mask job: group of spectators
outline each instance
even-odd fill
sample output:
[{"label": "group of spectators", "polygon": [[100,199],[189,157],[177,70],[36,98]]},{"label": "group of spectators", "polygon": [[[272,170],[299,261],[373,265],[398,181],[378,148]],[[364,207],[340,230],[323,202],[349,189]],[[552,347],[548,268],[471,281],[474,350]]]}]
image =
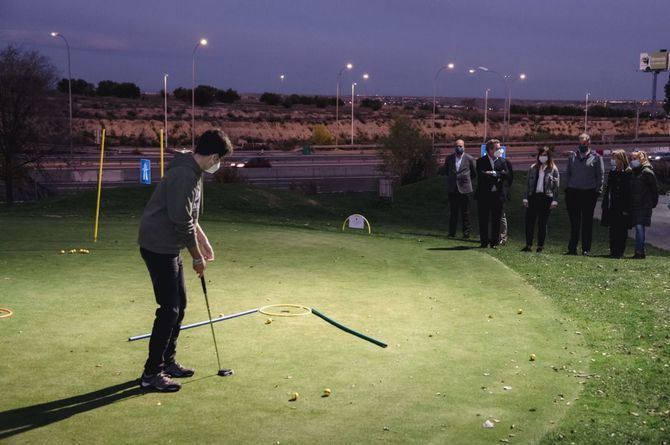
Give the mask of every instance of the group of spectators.
[{"label": "group of spectators", "polygon": [[[610,257],[623,258],[629,228],[635,228],[635,259],[645,259],[645,228],[651,225],[652,209],[658,204],[658,188],[656,178],[646,153],[642,151],[634,151],[628,155],[623,149],[612,152],[610,169],[606,181],[602,156],[590,148],[591,140],[589,134],[580,134],[578,149],[569,154],[565,171],[566,180],[565,201],[570,223],[570,234],[566,255],[578,255],[577,248],[581,238],[581,255],[591,256],[594,211],[599,198],[602,197],[602,211],[601,224],[609,227]],[[450,209],[448,236],[455,237],[459,216],[462,221],[463,236],[467,239],[471,235],[470,200],[473,194],[477,202],[480,240],[480,247],[497,248],[507,242],[507,220],[504,210],[505,203],[510,200],[510,191],[513,180],[513,168],[511,162],[502,156],[501,143],[496,139],[487,140],[485,154],[477,159],[465,152],[465,142],[459,139],[455,144],[454,152],[446,157],[445,163]],[[535,161],[529,168],[522,200],[525,211],[525,225],[526,243],[522,251],[531,253],[537,226],[536,252],[542,252],[547,234],[547,223],[552,210],[558,207],[561,175],[553,159],[553,151],[545,146],[538,149]]]}]

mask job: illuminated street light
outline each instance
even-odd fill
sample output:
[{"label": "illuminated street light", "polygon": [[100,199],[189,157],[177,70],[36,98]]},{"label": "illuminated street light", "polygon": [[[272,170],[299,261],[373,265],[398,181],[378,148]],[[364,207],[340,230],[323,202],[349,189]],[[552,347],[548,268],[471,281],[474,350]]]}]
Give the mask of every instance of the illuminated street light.
[{"label": "illuminated street light", "polygon": [[340,88],[341,78],[343,73],[345,69],[349,70],[353,69],[353,63],[347,63],[339,72],[337,77],[336,96],[336,127],[335,144],[338,145],[339,135],[340,130],[339,121],[339,102]]},{"label": "illuminated street light", "polygon": [[206,46],[208,43],[207,39],[202,38],[195,46],[193,50],[192,57],[192,150],[196,149],[195,148],[195,88],[195,57],[197,49],[201,46]]},{"label": "illuminated street light", "polygon": [[[354,114],[355,92],[355,86],[358,84],[354,81],[351,86],[351,142],[350,142],[352,146],[354,143]],[[363,80],[368,80],[370,76],[368,75],[370,74],[365,73],[362,77]]]},{"label": "illuminated street light", "polygon": [[432,149],[435,150],[435,127],[436,105],[437,81],[440,73],[445,69],[449,70],[453,70],[455,64],[449,63],[439,68],[434,77],[433,84],[433,97],[432,120],[431,133],[432,145]]},{"label": "illuminated street light", "polygon": [[57,32],[51,32],[51,36],[55,38],[59,37],[65,42],[67,50],[68,74],[68,85],[69,107],[69,129],[70,149],[71,155],[73,150],[73,111],[72,100],[71,79],[72,79],[71,72],[71,66],[70,47],[68,42],[66,38],[61,34]]}]

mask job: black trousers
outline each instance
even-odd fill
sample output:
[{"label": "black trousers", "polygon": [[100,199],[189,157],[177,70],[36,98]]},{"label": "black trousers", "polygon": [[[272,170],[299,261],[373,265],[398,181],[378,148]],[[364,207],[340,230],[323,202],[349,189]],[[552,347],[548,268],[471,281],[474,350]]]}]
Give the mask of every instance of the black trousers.
[{"label": "black trousers", "polygon": [[153,286],[155,299],[159,306],[155,313],[155,318],[149,344],[149,355],[144,368],[145,374],[156,374],[165,366],[175,360],[176,346],[186,306],[186,294],[182,260],[180,254],[158,254],[140,247],[140,252],[149,272]]},{"label": "black trousers", "polygon": [[547,228],[547,222],[551,211],[550,207],[552,199],[544,194],[540,193],[537,193],[530,196],[528,200],[528,206],[526,210],[525,222],[526,236],[526,246],[532,246],[533,242],[535,225],[537,222],[538,230],[537,247],[543,247],[546,238]]},{"label": "black trousers", "polygon": [[582,251],[591,251],[593,219],[594,211],[597,200],[597,194],[595,190],[584,190],[568,188],[566,191],[566,204],[571,227],[570,236],[568,247],[568,251],[576,251],[581,234]]},{"label": "black trousers", "polygon": [[478,197],[478,214],[480,237],[480,244],[483,246],[489,245],[494,246],[498,245],[500,240],[500,223],[503,205],[499,192],[483,192]]},{"label": "black trousers", "polygon": [[450,206],[449,231],[449,236],[454,236],[456,232],[458,219],[460,214],[462,220],[462,228],[464,236],[469,236],[471,230],[470,217],[470,195],[457,192],[448,194]]},{"label": "black trousers", "polygon": [[609,244],[610,254],[613,256],[623,256],[626,248],[626,244],[628,233],[629,218],[621,214],[621,212],[610,211],[609,220]]}]

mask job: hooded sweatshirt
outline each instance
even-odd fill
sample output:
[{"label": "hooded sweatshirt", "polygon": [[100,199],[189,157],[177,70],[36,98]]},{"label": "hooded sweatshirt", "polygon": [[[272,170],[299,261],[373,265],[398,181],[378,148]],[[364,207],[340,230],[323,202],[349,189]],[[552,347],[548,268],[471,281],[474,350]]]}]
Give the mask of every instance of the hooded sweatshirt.
[{"label": "hooded sweatshirt", "polygon": [[200,182],[202,171],[190,152],[186,153],[177,153],[171,162],[164,177],[157,186],[144,210],[140,224],[138,242],[141,247],[152,252],[162,254],[178,254],[181,249],[197,246],[196,231],[196,226],[198,222],[201,193]]}]

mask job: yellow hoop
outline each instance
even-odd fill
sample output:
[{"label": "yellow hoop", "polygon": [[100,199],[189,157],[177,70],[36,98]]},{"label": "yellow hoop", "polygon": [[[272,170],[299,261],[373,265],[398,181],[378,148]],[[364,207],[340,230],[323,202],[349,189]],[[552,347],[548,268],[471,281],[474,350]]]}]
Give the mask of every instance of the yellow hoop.
[{"label": "yellow hoop", "polygon": [[[302,305],[292,304],[275,304],[271,305],[265,306],[259,309],[259,312],[265,315],[279,317],[290,317],[301,316],[306,315],[311,313],[311,308]],[[289,311],[279,312],[274,312],[268,309],[273,308],[280,308],[282,307],[295,308],[302,309],[304,312],[294,313],[290,313]]]},{"label": "yellow hoop", "polygon": [[4,308],[0,308],[0,318],[4,318],[9,317],[13,315],[13,311],[12,311],[9,309]]}]

